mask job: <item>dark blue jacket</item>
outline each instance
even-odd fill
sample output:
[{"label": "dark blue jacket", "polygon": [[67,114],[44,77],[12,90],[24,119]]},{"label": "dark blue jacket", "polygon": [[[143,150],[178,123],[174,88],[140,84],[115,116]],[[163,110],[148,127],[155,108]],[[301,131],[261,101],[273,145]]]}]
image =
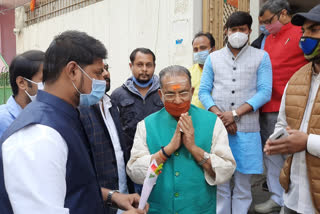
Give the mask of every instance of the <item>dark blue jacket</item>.
[{"label": "dark blue jacket", "polygon": [[112,101],[116,104],[118,108],[120,113],[120,117],[122,128],[126,137],[127,144],[128,144],[131,150],[136,129],[137,123],[139,122],[149,115],[163,108],[163,104],[158,93],[158,90],[160,86],[158,77],[155,74],[153,77],[153,82],[146,95],[144,98],[136,88],[131,77],[120,87],[113,92],[111,96]]},{"label": "dark blue jacket", "polygon": [[[18,117],[6,131],[0,141],[0,146],[10,136],[26,126],[33,124],[41,124],[55,129],[63,138],[66,142],[68,147],[68,156],[66,168],[66,194],[64,207],[69,208],[70,214],[87,214],[92,213],[99,214],[103,214],[103,203],[100,189],[92,162],[90,146],[86,137],[80,121],[78,111],[69,104],[61,99],[43,91],[38,91],[37,100],[29,104],[21,113]],[[0,205],[0,214],[12,214],[7,197],[4,197],[5,189],[3,182],[3,169],[0,172],[0,180],[1,178],[0,189],[1,198]],[[2,156],[0,151],[0,164],[2,169]]]},{"label": "dark blue jacket", "polygon": [[[81,121],[90,142],[93,153],[94,160],[97,172],[97,176],[101,187],[103,187],[114,190],[119,190],[118,181],[118,172],[116,159],[113,145],[107,128],[105,124],[98,104],[92,106],[88,107],[79,107]],[[120,143],[124,156],[125,165],[129,159],[130,153],[129,147],[127,146],[122,132],[118,110],[115,104],[112,104],[112,106],[109,110],[115,124],[118,134]],[[127,184],[129,192],[132,193],[134,192],[133,183],[127,175]],[[105,207],[105,213],[109,214],[116,213],[116,209],[113,209],[109,207]]]}]

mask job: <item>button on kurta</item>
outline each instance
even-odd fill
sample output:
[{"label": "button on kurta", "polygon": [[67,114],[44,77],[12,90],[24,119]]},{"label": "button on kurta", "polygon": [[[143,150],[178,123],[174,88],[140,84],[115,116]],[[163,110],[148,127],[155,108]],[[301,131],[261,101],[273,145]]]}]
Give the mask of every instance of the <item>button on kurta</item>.
[{"label": "button on kurta", "polygon": [[175,152],[174,154],[175,156],[179,156],[179,152]]},{"label": "button on kurta", "polygon": [[177,191],[174,195],[175,197],[179,197],[179,193]]},{"label": "button on kurta", "polygon": [[175,172],[175,176],[179,176],[181,174],[179,172]]}]

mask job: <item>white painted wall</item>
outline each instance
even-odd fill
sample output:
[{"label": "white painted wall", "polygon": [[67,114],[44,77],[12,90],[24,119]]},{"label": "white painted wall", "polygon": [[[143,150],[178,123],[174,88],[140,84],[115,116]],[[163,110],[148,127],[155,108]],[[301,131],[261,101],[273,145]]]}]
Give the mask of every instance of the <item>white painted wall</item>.
[{"label": "white painted wall", "polygon": [[260,7],[260,1],[258,0],[251,0],[250,3],[250,14],[252,17],[253,21],[252,28],[252,32],[250,36],[250,40],[251,44],[260,34],[259,29],[259,24],[258,20]]},{"label": "white painted wall", "polygon": [[[156,54],[156,73],[168,65],[177,64],[189,67],[192,63],[192,49],[191,42],[194,34],[201,30],[202,26],[202,0],[105,0],[86,7],[27,27],[23,27],[24,12],[22,8],[16,9],[16,27],[22,28],[20,33],[17,37],[17,54],[32,49],[39,49],[45,51],[52,40],[54,36],[66,30],[77,30],[84,31],[103,42],[109,52],[108,61],[110,66],[111,78],[111,91],[121,85],[131,74],[129,67],[129,56],[133,49],[140,47],[150,48]],[[176,39],[183,39],[182,44],[176,45]]]}]

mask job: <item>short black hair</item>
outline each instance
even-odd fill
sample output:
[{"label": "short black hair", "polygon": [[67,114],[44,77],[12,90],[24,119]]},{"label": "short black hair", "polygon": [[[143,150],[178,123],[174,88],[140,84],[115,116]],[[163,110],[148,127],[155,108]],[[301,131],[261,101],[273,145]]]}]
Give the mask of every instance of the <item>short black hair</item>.
[{"label": "short black hair", "polygon": [[83,67],[93,64],[95,60],[100,59],[105,59],[107,56],[107,51],[104,45],[98,40],[88,35],[84,32],[74,31],[66,31],[55,37],[47,50],[45,54],[45,58],[43,72],[43,82],[55,82],[59,77],[63,69],[70,61],[74,61]]},{"label": "short black hair", "polygon": [[228,17],[225,27],[226,25],[226,29],[230,29],[230,28],[238,26],[247,25],[250,30],[253,21],[251,15],[249,13],[241,11],[238,11],[233,13]]},{"label": "short black hair", "polygon": [[182,66],[178,65],[171,65],[173,66],[169,66],[161,70],[159,74],[160,86],[161,89],[163,87],[162,82],[163,78],[167,75],[172,76],[177,76],[182,74],[186,74],[191,87],[192,87],[191,82],[191,75],[188,69]]},{"label": "short black hair", "polygon": [[286,9],[288,14],[291,15],[292,13],[289,2],[286,0],[267,0],[262,6],[259,12],[259,16],[263,16],[266,10],[269,10],[271,13],[276,14],[280,12],[284,9]]},{"label": "short black hair", "polygon": [[152,55],[153,59],[153,63],[155,64],[156,59],[155,55],[150,49],[146,48],[137,48],[135,49],[134,49],[130,55],[130,60],[132,64],[134,63],[135,59],[137,53],[140,52],[144,54],[148,54]]},{"label": "short black hair", "polygon": [[16,56],[11,63],[9,69],[9,75],[11,88],[14,96],[18,94],[18,86],[16,82],[16,78],[19,76],[26,78],[30,80],[31,80],[34,75],[39,71],[40,66],[44,61],[44,52],[39,50],[30,50]]},{"label": "short black hair", "polygon": [[194,37],[192,41],[192,46],[193,44],[195,39],[199,37],[204,36],[208,38],[210,42],[210,46],[211,48],[215,47],[215,40],[211,33],[207,32],[205,33],[201,31],[197,33]]}]

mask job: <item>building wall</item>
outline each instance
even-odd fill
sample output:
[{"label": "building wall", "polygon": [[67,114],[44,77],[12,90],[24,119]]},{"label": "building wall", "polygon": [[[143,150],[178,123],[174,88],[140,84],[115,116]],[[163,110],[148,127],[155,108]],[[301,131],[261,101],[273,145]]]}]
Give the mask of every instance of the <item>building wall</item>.
[{"label": "building wall", "polygon": [[[189,67],[192,63],[192,49],[191,42],[194,34],[202,29],[202,10],[201,1],[196,0],[105,0],[83,8],[27,27],[23,27],[24,19],[24,11],[23,7],[16,9],[16,27],[21,28],[21,32],[17,37],[17,53],[32,49],[46,50],[54,36],[66,30],[77,30],[84,31],[103,42],[109,52],[108,61],[110,68],[112,85],[111,90],[121,85],[131,74],[129,67],[129,56],[133,49],[140,47],[146,47],[151,49],[156,54],[156,73],[168,65],[177,64]],[[182,38],[182,44],[176,44],[176,40],[181,41]]]},{"label": "building wall", "polygon": [[[16,54],[16,40],[14,32],[13,34],[13,29],[15,25],[15,21],[14,10],[7,10],[2,14],[0,14],[0,52],[3,57],[7,63],[9,65]],[[0,8],[0,10],[4,10],[6,8]]]}]

